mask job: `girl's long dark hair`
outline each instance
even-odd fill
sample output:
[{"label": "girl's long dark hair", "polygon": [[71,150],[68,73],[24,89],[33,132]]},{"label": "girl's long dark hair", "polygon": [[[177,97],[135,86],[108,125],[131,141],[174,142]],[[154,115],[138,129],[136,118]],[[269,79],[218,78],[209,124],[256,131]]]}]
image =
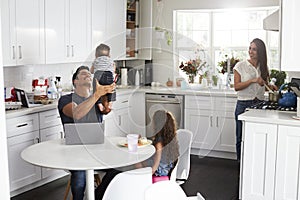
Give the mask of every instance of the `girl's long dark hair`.
[{"label": "girl's long dark hair", "polygon": [[254,44],[258,47],[257,48],[258,64],[260,65],[261,76],[263,80],[268,82],[269,74],[269,70],[267,64],[267,56],[265,43],[260,39],[259,38],[255,38],[251,43],[256,43]]},{"label": "girl's long dark hair", "polygon": [[176,121],[174,117],[170,112],[163,110],[157,110],[153,116],[154,130],[156,134],[155,134],[153,143],[154,145],[159,142],[162,142],[163,148],[164,146],[163,151],[166,152],[166,156],[167,160],[173,162],[177,160],[179,156],[179,147],[178,143],[176,129],[177,131]]}]

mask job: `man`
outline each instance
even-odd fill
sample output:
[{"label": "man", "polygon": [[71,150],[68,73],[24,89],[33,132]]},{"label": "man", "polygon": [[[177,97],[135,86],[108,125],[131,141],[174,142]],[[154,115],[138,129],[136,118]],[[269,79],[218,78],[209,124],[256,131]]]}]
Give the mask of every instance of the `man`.
[{"label": "man", "polygon": [[[103,118],[97,105],[95,104],[101,96],[105,95],[108,93],[112,93],[115,87],[114,84],[103,86],[96,81],[96,86],[94,94],[90,94],[91,89],[93,80],[90,72],[88,66],[80,66],[73,75],[72,81],[74,88],[74,93],[62,96],[59,100],[58,104],[58,108],[61,119],[63,125],[67,123],[83,123],[87,122],[90,123],[97,122],[101,123]],[[71,170],[71,189],[73,197],[73,200],[82,200],[84,197],[84,193],[86,184],[85,180],[85,171],[79,171]]]}]

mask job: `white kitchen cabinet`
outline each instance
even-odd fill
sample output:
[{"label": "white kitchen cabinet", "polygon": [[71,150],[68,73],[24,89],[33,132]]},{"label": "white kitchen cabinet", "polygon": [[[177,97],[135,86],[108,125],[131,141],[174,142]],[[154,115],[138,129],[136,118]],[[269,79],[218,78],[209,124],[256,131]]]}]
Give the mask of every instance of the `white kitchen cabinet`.
[{"label": "white kitchen cabinet", "polygon": [[298,54],[300,43],[300,28],[297,19],[299,19],[300,15],[299,11],[300,7],[300,1],[296,0],[281,0],[281,28],[280,26],[281,34],[281,70],[288,71],[300,71],[300,66],[298,58]]},{"label": "white kitchen cabinet", "polygon": [[214,147],[214,150],[221,151],[231,152],[235,153],[236,151],[236,140],[235,119],[235,110],[237,99],[232,97],[232,98],[224,96],[225,97],[215,97],[214,105],[214,124],[217,130],[217,141]]},{"label": "white kitchen cabinet", "polygon": [[299,127],[296,127],[279,125],[278,130],[278,141],[276,165],[275,195],[276,199],[299,199],[300,190],[299,183],[300,179],[299,175],[300,163],[300,140]]},{"label": "white kitchen cabinet", "polygon": [[23,150],[28,147],[34,144],[39,142],[38,118],[38,114],[32,114],[28,115],[14,118],[7,120],[7,132],[8,154],[9,171],[10,183],[10,190],[12,191],[20,188],[27,185],[35,182],[41,179],[41,168],[30,164],[23,160],[20,155]]},{"label": "white kitchen cabinet", "polygon": [[139,0],[139,8],[138,12],[139,22],[139,26],[137,34],[138,38],[138,56],[137,54],[138,59],[152,60],[152,28],[153,27],[152,20],[152,14],[153,8],[152,3],[154,2],[147,0]]},{"label": "white kitchen cabinet", "polygon": [[224,97],[202,96],[195,96],[185,95],[185,128],[191,130],[194,134],[192,145],[193,148],[200,149],[227,152],[235,152],[235,124],[234,111],[236,102],[236,98]]},{"label": "white kitchen cabinet", "polygon": [[142,92],[135,91],[131,93],[129,97],[129,117],[131,129],[131,133],[135,134],[139,134],[142,136],[146,136],[146,119],[145,112],[146,108],[145,101],[145,94],[146,93]]},{"label": "white kitchen cabinet", "polygon": [[[123,60],[126,56],[126,23],[125,18],[126,20],[126,2],[128,1],[122,0],[118,0],[110,1],[112,0],[107,0],[106,3],[106,14],[104,19],[106,20],[106,38],[105,43],[110,46],[111,50],[111,58],[114,60]],[[99,19],[99,20],[103,19],[103,16]]]},{"label": "white kitchen cabinet", "polygon": [[105,135],[110,136],[124,136],[127,134],[131,131],[129,111],[129,94],[117,94],[116,100],[113,104],[113,108],[111,112],[108,115],[104,116],[105,130]]},{"label": "white kitchen cabinet", "polygon": [[[40,142],[57,139],[64,138],[64,136],[63,125],[62,127],[60,116],[57,109],[52,109],[52,110],[41,112],[39,113],[40,129]],[[55,175],[59,175],[59,174],[63,175],[65,172],[62,170],[57,170],[46,168],[42,168],[42,178],[44,178]]]},{"label": "white kitchen cabinet", "polygon": [[102,43],[106,43],[106,39],[107,35],[106,30],[106,17],[107,13],[106,9],[107,5],[107,0],[92,0],[91,3],[91,24],[92,28],[91,37],[91,45],[92,49],[90,54],[88,60],[93,61],[95,58],[95,50],[98,45]]},{"label": "white kitchen cabinet", "polygon": [[44,0],[1,0],[2,33],[2,44],[3,60],[4,66],[12,66],[30,64],[45,64],[44,33]]},{"label": "white kitchen cabinet", "polygon": [[[137,1],[135,9],[127,9],[127,0],[117,0],[113,1],[107,0],[92,0],[92,34],[91,32],[92,38],[92,53],[90,55],[88,60],[94,60],[94,49],[101,43],[105,43],[111,47],[111,56],[113,60],[136,59],[151,59],[152,35],[152,1],[144,0]],[[132,33],[126,36],[126,29],[131,29]],[[128,16],[130,15],[134,16],[134,21],[132,17],[129,21]],[[129,48],[131,53],[126,53],[126,48]]]},{"label": "white kitchen cabinet", "polygon": [[244,131],[243,138],[244,146],[242,158],[243,159],[242,182],[242,199],[245,200],[250,199],[263,200],[278,199],[274,197],[275,184],[275,180],[276,160],[277,138],[277,125],[271,124],[263,124],[247,122],[244,125]]},{"label": "white kitchen cabinet", "polygon": [[295,126],[276,124],[268,124],[261,122],[248,122],[247,119],[244,123],[243,141],[244,145],[242,157],[242,173],[241,184],[242,194],[241,198],[244,200],[251,199],[265,200],[274,199],[282,200],[283,199],[298,199],[300,190],[299,185],[300,178],[299,174],[300,164],[300,141],[299,126]]},{"label": "white kitchen cabinet", "polygon": [[140,59],[151,60],[152,56],[152,1],[146,0],[133,0],[131,5],[128,9],[127,7],[126,26],[127,30],[131,30],[130,34],[126,34],[126,58],[128,59],[132,58],[136,59]]},{"label": "white kitchen cabinet", "polygon": [[85,0],[45,0],[45,34],[46,56],[46,64],[56,63],[77,62],[82,62],[86,60],[89,54],[91,49],[89,36],[89,28],[91,28],[88,23],[89,19],[90,11],[89,1]]}]

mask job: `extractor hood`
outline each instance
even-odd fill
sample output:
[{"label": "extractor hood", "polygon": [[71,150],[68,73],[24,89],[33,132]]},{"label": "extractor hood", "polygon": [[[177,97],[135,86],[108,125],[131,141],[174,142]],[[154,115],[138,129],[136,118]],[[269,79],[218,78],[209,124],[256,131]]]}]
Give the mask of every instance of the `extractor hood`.
[{"label": "extractor hood", "polygon": [[278,10],[274,12],[268,16],[263,20],[263,28],[264,30],[275,31],[279,31],[279,8]]}]

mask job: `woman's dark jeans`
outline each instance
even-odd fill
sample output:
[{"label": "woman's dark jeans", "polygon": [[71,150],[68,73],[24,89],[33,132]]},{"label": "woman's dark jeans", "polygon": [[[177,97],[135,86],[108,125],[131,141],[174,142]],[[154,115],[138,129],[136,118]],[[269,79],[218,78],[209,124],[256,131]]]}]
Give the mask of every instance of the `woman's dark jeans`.
[{"label": "woman's dark jeans", "polygon": [[244,100],[238,100],[237,103],[235,111],[236,130],[236,146],[237,160],[240,161],[241,153],[241,149],[242,131],[242,121],[238,120],[238,115],[239,115],[245,112],[246,108],[248,108],[253,105],[257,104],[262,101],[260,100],[257,99],[253,100],[248,100],[242,101]]}]

